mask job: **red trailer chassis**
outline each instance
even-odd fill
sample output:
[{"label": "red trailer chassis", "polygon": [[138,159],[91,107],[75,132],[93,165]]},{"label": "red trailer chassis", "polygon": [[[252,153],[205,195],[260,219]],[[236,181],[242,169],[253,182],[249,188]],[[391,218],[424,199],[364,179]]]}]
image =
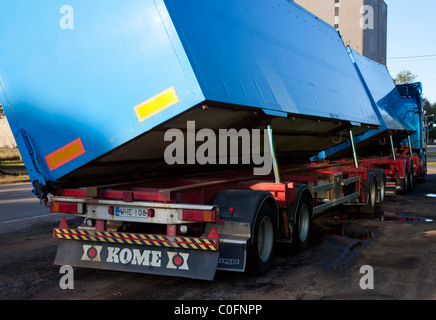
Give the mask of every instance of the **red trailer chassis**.
[{"label": "red trailer chassis", "polygon": [[166,179],[141,183],[59,190],[50,200],[50,211],[72,214],[85,218],[84,223],[76,229],[70,228],[63,222],[53,233],[59,241],[58,252],[55,263],[61,265],[179,276],[212,280],[216,270],[249,271],[259,275],[265,272],[271,267],[276,242],[289,243],[290,250],[302,252],[308,245],[312,217],[338,205],[354,205],[372,214],[377,202],[383,201],[386,180],[385,171],[375,166],[379,164],[373,161],[374,168],[362,166],[357,167],[350,160],[290,166],[280,166],[280,181],[275,181],[274,177],[252,176],[251,170],[223,172],[180,179]]}]

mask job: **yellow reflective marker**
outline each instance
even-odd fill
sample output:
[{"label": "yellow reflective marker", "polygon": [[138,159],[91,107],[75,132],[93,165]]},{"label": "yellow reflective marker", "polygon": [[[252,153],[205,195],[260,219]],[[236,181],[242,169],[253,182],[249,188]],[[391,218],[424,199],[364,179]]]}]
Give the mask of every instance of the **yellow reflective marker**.
[{"label": "yellow reflective marker", "polygon": [[172,87],[138,105],[134,107],[134,109],[137,115],[139,122],[142,122],[149,118],[170,107],[179,102],[179,99],[176,92],[174,87]]}]

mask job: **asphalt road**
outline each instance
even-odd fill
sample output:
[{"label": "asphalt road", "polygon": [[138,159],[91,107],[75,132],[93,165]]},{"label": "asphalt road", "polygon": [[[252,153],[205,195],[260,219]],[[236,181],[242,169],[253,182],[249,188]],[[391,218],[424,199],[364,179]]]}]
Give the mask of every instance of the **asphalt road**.
[{"label": "asphalt road", "polygon": [[[432,145],[428,146],[428,152],[432,152],[436,151],[436,145]],[[428,161],[436,162],[436,157],[428,157]]]},{"label": "asphalt road", "polygon": [[19,184],[4,185],[0,186],[0,233],[7,232],[28,227],[37,222],[48,222],[62,219],[62,215],[50,213],[48,208],[43,204],[31,193],[32,187],[31,183],[23,183]]},{"label": "asphalt road", "polygon": [[[371,219],[355,219],[340,208],[314,220],[313,240],[309,249],[300,254],[291,254],[278,247],[273,267],[265,276],[251,277],[245,274],[218,271],[213,282],[181,278],[78,268],[74,268],[74,289],[62,289],[60,267],[53,264],[56,253],[57,241],[50,235],[61,219],[63,215],[53,215],[31,195],[29,184],[0,187],[0,300],[71,300],[178,300],[180,306],[188,300],[231,301],[252,300],[341,300],[346,299],[383,300],[436,300],[436,274],[433,269],[436,264],[436,199],[427,195],[436,192],[436,167],[429,167],[429,176],[426,183],[416,184],[412,192],[387,198],[382,209],[392,217],[399,213],[417,217],[430,218],[432,222],[414,222],[392,219],[383,222]],[[360,286],[362,279],[361,266],[371,266],[374,271],[374,289],[364,289]],[[155,302],[149,302],[147,308],[156,306]],[[71,225],[80,221],[68,220]]]}]

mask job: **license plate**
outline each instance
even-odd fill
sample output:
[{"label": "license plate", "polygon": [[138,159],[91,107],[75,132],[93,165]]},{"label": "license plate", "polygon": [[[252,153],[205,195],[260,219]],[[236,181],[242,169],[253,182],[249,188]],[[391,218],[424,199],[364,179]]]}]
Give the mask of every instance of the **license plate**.
[{"label": "license plate", "polygon": [[147,208],[143,208],[123,207],[116,207],[115,211],[115,215],[121,217],[140,217],[145,218],[143,217],[148,217],[148,210]]}]

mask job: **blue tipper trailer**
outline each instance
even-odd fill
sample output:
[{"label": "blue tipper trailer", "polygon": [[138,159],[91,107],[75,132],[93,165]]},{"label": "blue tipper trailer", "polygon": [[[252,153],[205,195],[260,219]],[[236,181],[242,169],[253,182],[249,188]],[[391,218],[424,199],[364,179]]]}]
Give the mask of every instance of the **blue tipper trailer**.
[{"label": "blue tipper trailer", "polygon": [[[17,142],[37,196],[45,201],[49,195],[51,212],[63,212],[85,217],[84,225],[75,230],[62,223],[53,233],[59,242],[56,263],[84,267],[172,275],[212,280],[216,269],[265,273],[271,266],[276,241],[287,242],[295,251],[307,248],[312,216],[339,204],[351,201],[358,205],[371,205],[367,190],[379,192],[380,188],[367,188],[368,180],[380,183],[373,172],[351,161],[314,164],[309,162],[310,157],[334,145],[341,135],[359,136],[382,125],[366,87],[353,63],[341,38],[335,29],[293,2],[285,0],[251,1],[158,0],[88,1],[71,0],[66,8],[51,0],[30,1],[18,0],[0,3],[0,36],[2,40],[0,54],[1,102]],[[163,156],[170,143],[164,137],[167,130],[176,129],[186,133],[189,122],[195,122],[195,130],[208,129],[218,133],[220,129],[267,129],[275,175],[252,176],[252,165],[168,165]]]},{"label": "blue tipper trailer", "polygon": [[[408,84],[396,86],[386,66],[371,60],[361,55],[350,47],[347,47],[350,58],[359,74],[371,100],[374,110],[377,114],[381,124],[380,128],[369,131],[353,139],[354,148],[362,159],[366,157],[367,161],[363,165],[372,168],[384,168],[387,182],[386,195],[395,195],[397,190],[407,192],[412,188],[414,179],[425,180],[427,172],[426,163],[426,148],[429,128],[432,121],[430,116],[425,115],[422,105],[422,83]],[[348,141],[338,141],[338,144],[319,153],[316,158],[321,159],[337,159],[351,153],[352,143]]]},{"label": "blue tipper trailer", "polygon": [[[369,131],[359,136],[354,137],[354,143],[359,155],[373,155],[379,153],[383,146],[386,146],[389,154],[391,145],[389,140],[391,135],[396,140],[401,140],[411,134],[414,130],[412,116],[404,106],[404,102],[386,66],[378,63],[363,56],[350,47],[347,47],[350,58],[354,65],[370,98],[374,111],[377,115],[381,124],[380,128]],[[350,141],[339,141],[337,145],[321,152],[318,158],[333,158],[343,157],[345,153],[349,153],[351,146]]]},{"label": "blue tipper trailer", "polygon": [[[258,109],[262,115],[274,117],[278,130],[314,133],[333,132],[341,120],[359,128],[361,124],[380,125],[368,98],[336,30],[301,8],[287,1],[216,1],[142,1],[71,1],[75,29],[62,29],[59,24],[62,18],[59,4],[48,1],[31,2],[19,0],[2,3],[0,15],[2,49],[0,53],[2,88],[1,101],[38,195],[44,194],[44,186],[58,183],[87,184],[95,178],[141,172],[154,171],[163,164],[162,151],[166,146],[162,137],[162,130],[186,125],[186,119],[195,120],[198,128],[231,128]],[[276,151],[296,151],[311,155],[317,150],[325,149],[325,139],[318,139],[316,144],[307,144],[305,138],[289,143],[287,137],[277,140]],[[324,120],[324,124],[309,129],[305,124],[290,126],[289,115]],[[206,113],[200,107],[206,104],[210,107]]]}]

